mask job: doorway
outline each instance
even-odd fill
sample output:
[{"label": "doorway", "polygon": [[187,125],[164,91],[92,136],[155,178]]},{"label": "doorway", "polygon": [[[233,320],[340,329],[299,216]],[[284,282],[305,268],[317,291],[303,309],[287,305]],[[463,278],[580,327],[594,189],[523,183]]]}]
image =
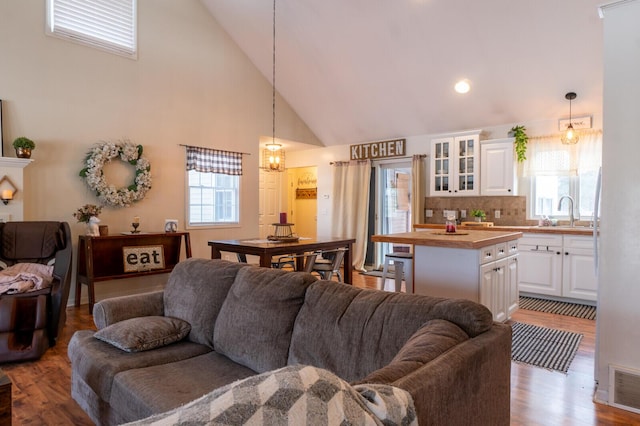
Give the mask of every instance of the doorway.
[{"label": "doorway", "polygon": [[[374,233],[385,234],[408,232],[412,231],[411,202],[411,161],[397,161],[375,164],[372,173],[372,195],[369,205],[369,218],[375,218],[374,225],[369,227],[369,240]],[[373,243],[368,245],[367,254],[367,263],[374,269],[380,269],[384,262],[385,254],[393,252],[409,252],[412,246],[394,243]]]},{"label": "doorway", "polygon": [[287,179],[288,221],[295,225],[295,233],[302,238],[317,239],[317,166],[311,166],[309,167],[303,167],[287,169]]}]

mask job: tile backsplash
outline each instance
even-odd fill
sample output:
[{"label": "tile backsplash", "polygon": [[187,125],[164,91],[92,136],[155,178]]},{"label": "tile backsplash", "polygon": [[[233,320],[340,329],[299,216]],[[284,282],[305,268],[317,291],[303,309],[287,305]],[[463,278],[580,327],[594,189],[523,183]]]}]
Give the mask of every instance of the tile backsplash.
[{"label": "tile backsplash", "polygon": [[[536,225],[538,221],[526,220],[526,196],[478,196],[466,197],[425,197],[425,215],[423,223],[440,224],[445,223],[444,210],[456,210],[459,221],[474,221],[474,218],[470,215],[471,210],[478,209],[484,210],[486,214],[485,222],[493,222],[495,226],[504,225],[510,225],[514,226],[527,225]],[[426,210],[432,210],[432,217],[426,217]],[[466,218],[461,218],[461,210],[466,210]],[[496,218],[495,214],[498,209],[500,212],[500,218]]]}]

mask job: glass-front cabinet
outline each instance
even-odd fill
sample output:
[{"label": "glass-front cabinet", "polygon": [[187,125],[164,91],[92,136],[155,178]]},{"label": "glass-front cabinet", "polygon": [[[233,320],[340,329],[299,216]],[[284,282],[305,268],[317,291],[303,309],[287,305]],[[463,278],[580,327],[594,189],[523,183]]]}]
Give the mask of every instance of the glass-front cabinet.
[{"label": "glass-front cabinet", "polygon": [[479,195],[478,171],[479,159],[479,133],[439,138],[431,140],[430,196],[444,196]]}]

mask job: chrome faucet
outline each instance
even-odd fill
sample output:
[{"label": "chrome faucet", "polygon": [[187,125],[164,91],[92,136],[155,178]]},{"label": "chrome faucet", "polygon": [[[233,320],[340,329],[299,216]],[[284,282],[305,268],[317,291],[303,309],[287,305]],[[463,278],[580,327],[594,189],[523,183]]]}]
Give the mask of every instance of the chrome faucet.
[{"label": "chrome faucet", "polygon": [[569,200],[569,213],[570,227],[574,227],[574,200],[571,196],[567,195],[563,195],[565,196],[560,197],[558,204],[557,210],[561,210],[561,208],[562,202],[565,198]]}]

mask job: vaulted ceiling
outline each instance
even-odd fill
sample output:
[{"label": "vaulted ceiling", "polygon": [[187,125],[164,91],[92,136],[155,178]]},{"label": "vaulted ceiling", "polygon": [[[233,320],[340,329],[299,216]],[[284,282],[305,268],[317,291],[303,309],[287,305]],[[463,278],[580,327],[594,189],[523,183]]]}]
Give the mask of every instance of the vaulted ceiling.
[{"label": "vaulted ceiling", "polygon": [[[569,106],[564,94],[573,90],[579,95],[573,102],[573,115],[602,114],[602,74],[602,25],[597,8],[603,0],[276,0],[276,89],[326,146],[406,136],[446,132],[567,117]],[[272,77],[273,2],[269,0],[202,0],[210,12],[270,82]],[[453,91],[454,83],[462,77],[471,81],[471,91],[464,96]]]}]

